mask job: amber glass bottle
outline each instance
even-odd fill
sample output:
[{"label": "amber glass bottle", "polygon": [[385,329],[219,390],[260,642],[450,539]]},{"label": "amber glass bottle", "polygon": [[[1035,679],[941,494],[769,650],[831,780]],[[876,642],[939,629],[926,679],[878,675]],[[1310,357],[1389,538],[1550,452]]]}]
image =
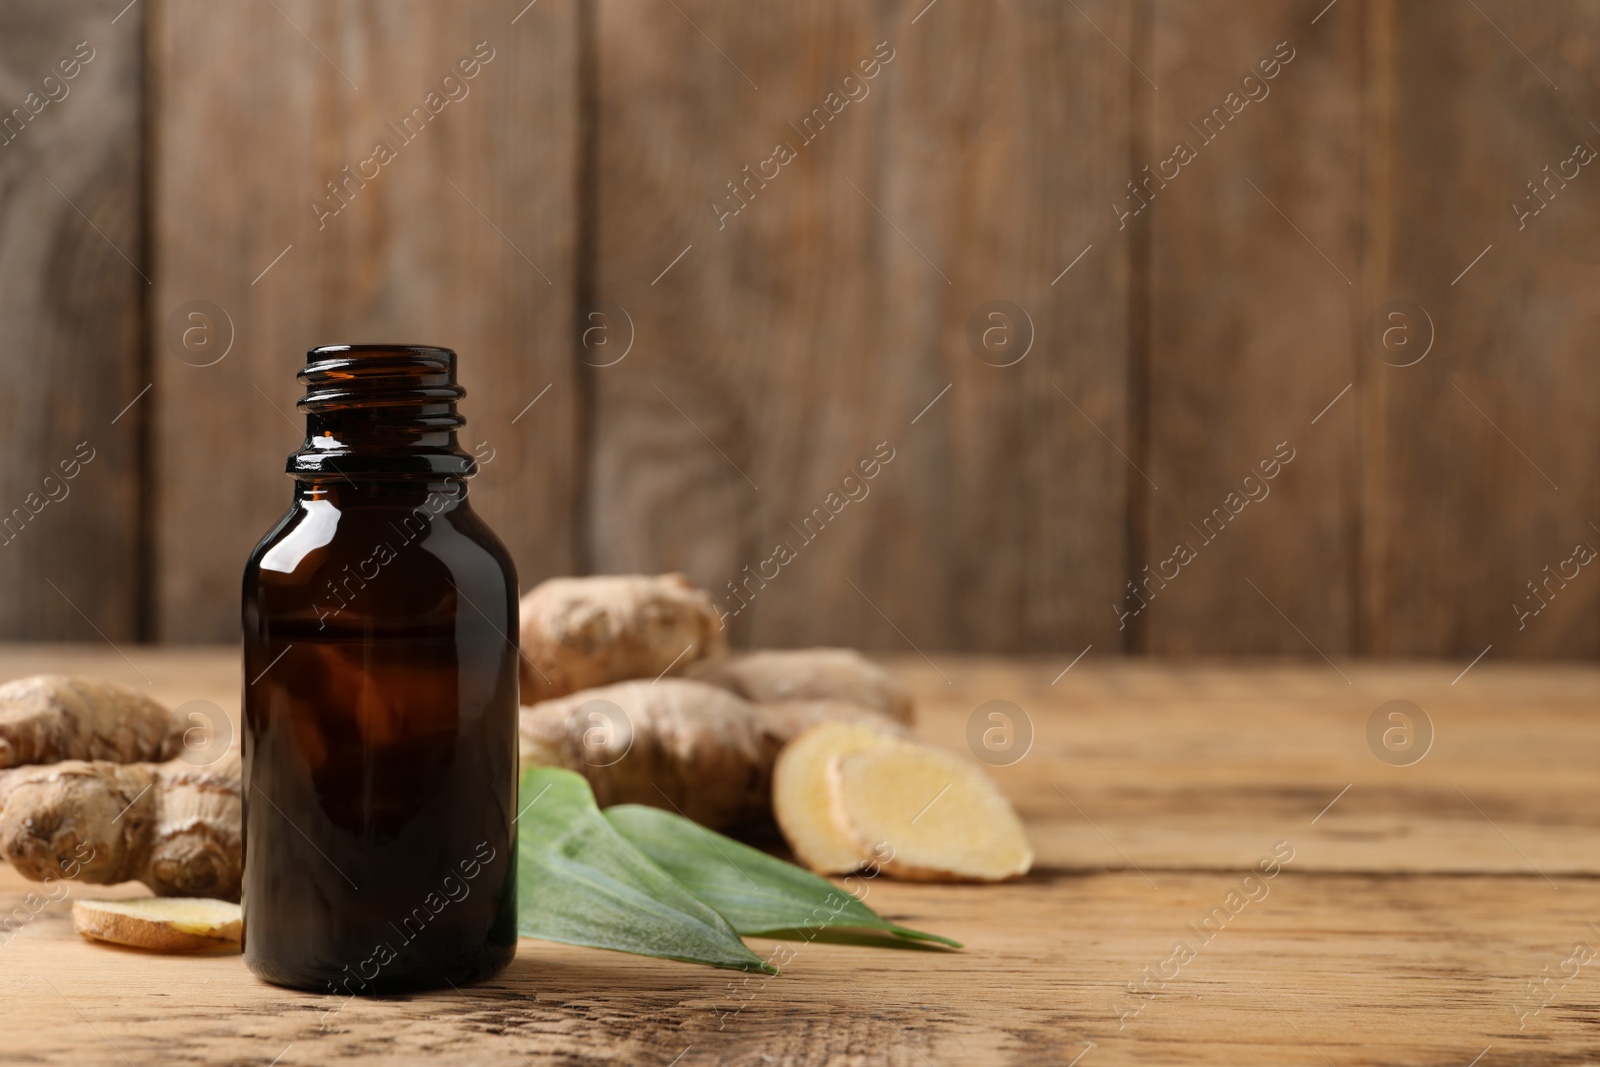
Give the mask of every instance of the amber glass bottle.
[{"label": "amber glass bottle", "polygon": [[454,351],[396,344],[313,348],[301,375],[308,438],[286,467],[294,480],[294,503],[251,555],[243,578],[245,861],[243,897],[246,963],[270,983],[348,996],[459,984],[488,976],[509,962],[516,945],[514,808],[518,695],[516,579],[507,551],[466,502],[466,483],[478,462],[459,447]]}]

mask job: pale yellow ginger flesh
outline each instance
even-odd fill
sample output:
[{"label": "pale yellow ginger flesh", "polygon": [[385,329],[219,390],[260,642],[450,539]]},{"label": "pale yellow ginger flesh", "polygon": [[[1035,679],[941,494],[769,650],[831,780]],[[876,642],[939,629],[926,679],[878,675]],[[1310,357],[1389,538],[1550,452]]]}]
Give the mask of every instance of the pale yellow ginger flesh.
[{"label": "pale yellow ginger flesh", "polygon": [[797,860],[819,874],[844,874],[860,868],[869,857],[863,857],[852,838],[834,822],[827,771],[831,758],[886,741],[885,729],[856,722],[824,722],[807,729],[782,749],[776,762],[773,777],[773,814]]},{"label": "pale yellow ginger flesh", "polygon": [[623,575],[547,579],[520,600],[521,702],[527,705],[623,680],[682,673],[696,661],[724,653],[727,640],[709,596],[692,585],[682,573],[655,576]]},{"label": "pale yellow ginger flesh", "polygon": [[123,900],[79,900],[74,902],[72,915],[75,930],[85,938],[168,953],[238,951],[242,937],[242,915],[240,905],[214,899],[165,897],[152,897]]},{"label": "pale yellow ginger flesh", "polygon": [[1034,857],[1022,826],[1007,800],[977,766],[948,752],[911,742],[887,741],[829,757],[826,773],[833,820],[854,843],[862,859],[877,858],[886,874],[913,881],[1000,881],[1027,873]]}]

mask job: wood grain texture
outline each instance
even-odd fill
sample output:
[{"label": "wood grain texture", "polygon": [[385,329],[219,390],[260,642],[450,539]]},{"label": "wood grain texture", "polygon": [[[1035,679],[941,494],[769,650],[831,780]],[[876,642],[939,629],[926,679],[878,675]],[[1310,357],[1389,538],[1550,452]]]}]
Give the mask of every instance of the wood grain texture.
[{"label": "wood grain texture", "polygon": [[[1192,871],[1168,875],[1153,889],[1135,873],[1046,874],[997,891],[884,884],[867,898],[898,921],[935,926],[968,946],[950,954],[750,939],[756,953],[794,952],[783,976],[764,981],[722,971],[524,940],[512,965],[493,980],[459,990],[346,1003],[269,986],[251,976],[239,958],[162,957],[85,942],[72,933],[66,902],[39,911],[5,946],[8,1055],[36,1063],[135,1062],[320,1064],[330,1062],[437,1064],[715,1064],[1066,1064],[1089,1048],[1080,1064],[1465,1065],[1488,1047],[1480,1066],[1567,1064],[1600,1054],[1591,1028],[1587,971],[1519,1030],[1528,981],[1557,970],[1576,942],[1596,944],[1589,922],[1600,902],[1593,880],[1563,880],[1559,891],[1522,879],[1299,875],[1291,867],[1207,943],[1189,931],[1239,887],[1240,876]],[[1170,958],[1180,940],[1196,953],[1173,978],[1142,999],[1127,991]],[[0,872],[0,894],[14,907],[28,886],[8,870]],[[73,887],[72,896],[113,896],[103,889]]]},{"label": "wood grain texture", "polygon": [[[1592,711],[1600,700],[1600,674],[1585,666],[1474,667],[1463,676],[1455,663],[1380,666],[1360,662],[1333,669],[1262,663],[1251,667],[1181,666],[1137,660],[1081,662],[1056,683],[1058,660],[1021,668],[1017,660],[938,659],[952,686],[920,659],[894,665],[921,697],[920,735],[955,751],[964,748],[969,719],[991,700],[1011,701],[1033,720],[1032,748],[1025,760],[990,772],[1014,799],[1035,840],[1040,865],[1085,871],[1138,865],[1160,882],[1159,869],[1243,869],[1256,862],[1263,842],[1287,839],[1302,849],[1295,869],[1335,872],[1499,873],[1532,877],[1600,874],[1600,862],[1584,843],[1600,835],[1591,763],[1600,741]],[[1367,735],[1373,714],[1394,700],[1421,708],[1402,721],[1380,716],[1382,730],[1398,727],[1420,741],[1431,728],[1432,744],[1415,764],[1400,767],[1378,759]]]},{"label": "wood grain texture", "polygon": [[1355,280],[1359,277],[1362,207],[1362,3],[1346,3],[1313,25],[1303,4],[1174,3],[1155,5],[1151,63],[1153,118],[1134,177],[1140,191],[1117,190],[1121,210],[1140,209],[1128,226],[1148,228],[1150,274],[1147,437],[1148,473],[1158,489],[1140,486],[1149,510],[1140,558],[1133,569],[1140,591],[1124,598],[1138,647],[1154,653],[1343,653],[1354,643],[1360,444],[1351,396],[1317,418],[1355,379]]},{"label": "wood grain texture", "polygon": [[[894,920],[958,937],[968,947],[957,954],[750,939],[760,955],[780,946],[795,954],[775,980],[523,940],[513,966],[494,980],[458,991],[342,1003],[258,983],[236,958],[173,958],[91,944],[71,934],[68,902],[29,907],[29,884],[0,869],[0,909],[27,915],[0,944],[8,1057],[37,1062],[321,1063],[343,1056],[371,1062],[785,1064],[1072,1063],[1348,1064],[1569,1064],[1600,1056],[1591,1021],[1588,969],[1535,1000],[1527,986],[1561,970],[1577,943],[1595,947],[1600,896],[1594,775],[1600,669],[1479,665],[1452,687],[1450,665],[1351,666],[1352,686],[1329,670],[1268,663],[1238,669],[1133,662],[1081,664],[1052,687],[1057,667],[1041,660],[911,657],[890,661],[919,697],[923,737],[959,749],[970,710],[985,699],[1013,699],[1036,727],[1032,751],[994,776],[1017,805],[1040,853],[1037,870],[1021,882],[985,888],[869,882],[868,902]],[[162,700],[208,699],[237,712],[238,653],[137,648],[129,652]],[[1424,706],[1438,731],[1434,748],[1411,768],[1381,764],[1363,740],[1369,707],[1399,694]],[[131,665],[104,649],[0,647],[0,680],[43,669],[86,671],[137,684]],[[1281,841],[1294,852],[1275,877],[1246,885],[1244,876]],[[136,895],[139,888],[72,886],[71,897]],[[1254,900],[1217,919],[1243,884]],[[1173,971],[1177,941],[1194,952]],[[1351,790],[1312,822],[1345,783]]]},{"label": "wood grain texture", "polygon": [[1401,369],[1370,360],[1372,396],[1363,437],[1370,454],[1365,562],[1367,648],[1402,655],[1476,655],[1492,642],[1495,656],[1594,656],[1600,647],[1600,578],[1591,567],[1562,566],[1580,542],[1600,550],[1600,371],[1593,357],[1600,327],[1591,295],[1600,281],[1600,175],[1592,165],[1562,167],[1580,143],[1600,150],[1596,119],[1600,14],[1589,4],[1519,5],[1483,1],[1476,9],[1383,3],[1373,39],[1381,76],[1387,199],[1375,216],[1370,303],[1399,298],[1422,305],[1436,328],[1437,340],[1427,360]]},{"label": "wood grain texture", "polygon": [[[558,573],[683,569],[720,599],[739,645],[849,644],[886,650],[1318,654],[1536,658],[1600,656],[1600,578],[1574,554],[1600,548],[1599,214],[1592,166],[1568,164],[1580,142],[1600,150],[1600,16],[1591,4],[1139,0],[822,2],[783,10],[628,0],[203,4],[195,0],[50,5],[24,0],[0,13],[0,343],[11,377],[0,405],[10,460],[0,474],[0,638],[223,640],[235,634],[241,562],[290,498],[282,460],[300,441],[294,374],[315,343],[412,340],[459,350],[470,444],[492,448],[473,501],[513,551],[523,588]],[[495,57],[415,136],[395,129],[481,40]],[[94,53],[58,101],[27,100],[82,40]],[[1404,300],[1404,353],[1373,341],[1375,316]],[[1280,45],[1294,52],[1260,98],[1234,110]],[[351,178],[382,139],[396,153],[374,179]],[[81,443],[95,456],[69,484],[58,476]],[[1281,445],[1296,456],[1270,483],[1258,478]],[[856,466],[880,447],[895,457],[865,481]],[[1163,172],[1180,140],[1196,158]]]},{"label": "wood grain texture", "polygon": [[149,407],[139,405],[117,418],[145,385],[140,336],[145,289],[142,213],[142,12],[132,11],[113,24],[117,9],[98,4],[64,5],[27,0],[0,8],[0,279],[0,346],[7,384],[0,396],[0,425],[5,426],[6,460],[0,473],[0,636],[11,639],[95,639],[95,628],[119,641],[138,633],[141,556],[140,486],[143,426]]},{"label": "wood grain texture", "polygon": [[[685,570],[735,612],[735,640],[750,644],[844,643],[885,648],[1076,648],[1106,631],[1104,606],[1122,568],[1126,465],[1087,419],[1116,439],[1124,436],[1127,250],[1109,247],[1059,287],[1050,284],[1087,243],[1093,200],[1126,153],[1128,100],[1120,59],[1074,11],[1039,4],[994,8],[950,0],[935,7],[833,3],[776,11],[682,4],[679,10],[602,2],[598,15],[597,296],[629,308],[640,340],[626,362],[595,370],[595,447],[586,531],[597,570]],[[968,322],[992,299],[1020,306],[1031,323],[1032,349],[1014,366],[986,365],[968,345]],[[882,441],[895,457],[846,504],[844,477]],[[1113,33],[1127,35],[1127,14],[1093,4]],[[1027,330],[1012,312],[1010,344],[1022,351]],[[787,165],[763,165],[782,143],[795,154]],[[837,512],[826,524],[805,519],[824,507]],[[885,57],[870,80],[859,67]]]},{"label": "wood grain texture", "polygon": [[[161,151],[153,198],[158,256],[152,335],[161,423],[153,447],[157,495],[158,635],[167,640],[221,639],[236,631],[239,575],[250,549],[287,506],[291,490],[282,463],[303,437],[295,375],[309,346],[328,343],[397,341],[442,344],[459,351],[468,448],[485,441],[494,451],[472,491],[474,504],[510,547],[524,586],[575,567],[571,517],[577,493],[577,398],[570,354],[576,170],[576,21],[574,0],[549,0],[521,13],[507,4],[216,5],[172,0],[154,6],[151,50]],[[179,359],[164,336],[167,320],[188,301],[202,299],[222,307],[237,333],[230,353],[210,367],[194,354]],[[472,59],[481,42],[485,59],[475,78],[443,84],[459,61]],[[380,141],[393,149],[393,160],[366,165]]]},{"label": "wood grain texture", "polygon": [[[1593,709],[1600,701],[1600,672],[1588,666],[1475,666],[1462,677],[1456,663],[1385,665],[1356,662],[1335,670],[1267,661],[1249,666],[1177,665],[1138,659],[1085,660],[1061,676],[1062,660],[940,656],[930,663],[913,654],[885,660],[918,695],[920,737],[960,752],[970,723],[991,700],[1011,701],[1020,745],[1031,721],[1031,746],[1020,762],[990,770],[1026,819],[1042,867],[1079,872],[1121,868],[1234,870],[1254,863],[1260,841],[1286,837],[1308,848],[1296,868],[1328,871],[1600,875],[1600,854],[1582,843],[1600,835],[1600,793],[1590,767],[1600,740]],[[42,671],[85,672],[144,689],[170,705],[208,699],[237,723],[241,682],[235,650],[128,646],[126,659],[103,647],[0,646],[0,681]],[[1378,760],[1367,740],[1369,720],[1380,706],[1399,699],[1417,704],[1434,731],[1426,757],[1408,767]]]}]

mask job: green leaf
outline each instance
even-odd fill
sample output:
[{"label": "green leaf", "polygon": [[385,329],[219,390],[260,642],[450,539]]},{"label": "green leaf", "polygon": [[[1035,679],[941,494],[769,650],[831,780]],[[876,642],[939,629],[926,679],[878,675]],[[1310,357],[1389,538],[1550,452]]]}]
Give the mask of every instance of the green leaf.
[{"label": "green leaf", "polygon": [[855,928],[884,931],[906,940],[935,942],[959,949],[959,941],[902,927],[884,920],[854,896],[817,875],[720,834],[673,813],[640,805],[617,805],[603,812],[617,830],[653,861],[725,917],[740,934],[751,934]]},{"label": "green leaf", "polygon": [[524,937],[738,969],[776,972],[742,943],[728,922],[617,832],[599,811],[589,785],[580,775],[558,768],[534,767],[523,775],[520,786],[518,877],[518,929]]}]

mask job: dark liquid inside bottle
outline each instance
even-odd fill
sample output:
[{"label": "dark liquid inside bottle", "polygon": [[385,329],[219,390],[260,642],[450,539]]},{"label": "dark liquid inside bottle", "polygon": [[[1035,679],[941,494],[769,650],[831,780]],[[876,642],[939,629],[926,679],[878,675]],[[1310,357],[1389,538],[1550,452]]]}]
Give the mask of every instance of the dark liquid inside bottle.
[{"label": "dark liquid inside bottle", "polygon": [[348,996],[466,983],[493,973],[510,961],[516,946],[514,809],[517,717],[516,584],[509,555],[466,503],[465,482],[474,464],[456,445],[454,354],[440,349],[342,348],[312,350],[307,369],[308,444],[289,461],[296,483],[294,506],[252,555],[244,579],[245,956],[252,971],[277,984]]}]

